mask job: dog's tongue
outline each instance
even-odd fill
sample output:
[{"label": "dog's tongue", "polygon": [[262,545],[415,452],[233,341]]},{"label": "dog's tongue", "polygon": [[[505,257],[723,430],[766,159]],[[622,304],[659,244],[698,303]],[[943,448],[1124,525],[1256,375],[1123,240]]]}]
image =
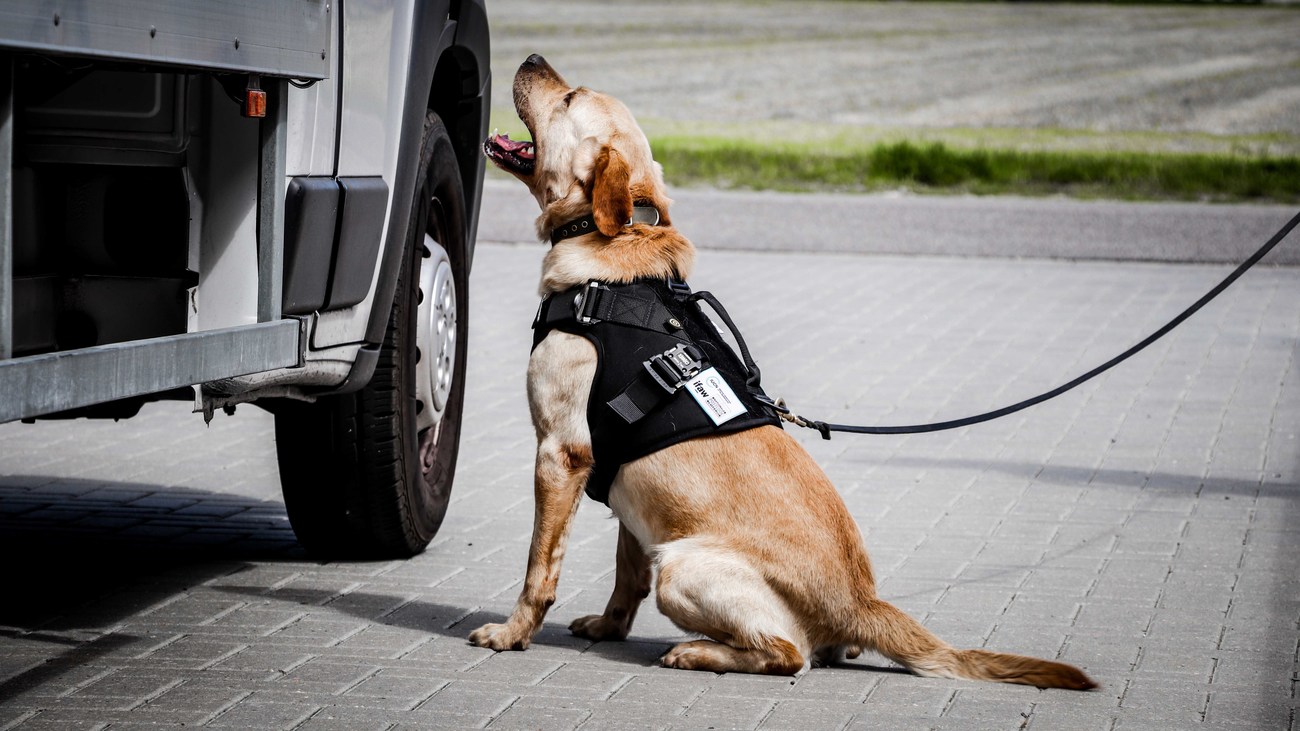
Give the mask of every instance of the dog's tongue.
[{"label": "dog's tongue", "polygon": [[534,154],[533,143],[525,141],[515,141],[510,139],[507,134],[496,134],[493,138],[493,144],[504,150],[524,159],[534,159]]}]

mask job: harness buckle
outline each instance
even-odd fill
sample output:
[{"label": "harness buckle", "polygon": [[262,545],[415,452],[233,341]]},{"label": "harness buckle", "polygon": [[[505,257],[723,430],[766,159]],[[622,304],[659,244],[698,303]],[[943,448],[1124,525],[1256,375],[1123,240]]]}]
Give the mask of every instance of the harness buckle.
[{"label": "harness buckle", "polygon": [[573,303],[576,320],[581,324],[588,326],[602,321],[594,316],[598,298],[598,293],[602,290],[608,290],[609,288],[597,281],[593,280],[587,283],[586,287],[575,296]]},{"label": "harness buckle", "polygon": [[668,393],[673,393],[687,381],[700,373],[703,368],[703,352],[694,346],[684,343],[680,343],[674,347],[645,361],[643,365],[654,381]]}]

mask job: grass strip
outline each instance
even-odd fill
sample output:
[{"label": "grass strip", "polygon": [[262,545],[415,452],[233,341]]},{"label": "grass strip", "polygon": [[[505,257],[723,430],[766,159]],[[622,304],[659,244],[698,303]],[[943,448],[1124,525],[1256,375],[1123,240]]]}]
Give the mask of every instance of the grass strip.
[{"label": "grass strip", "polygon": [[869,191],[904,188],[918,192],[1037,195],[1154,200],[1272,201],[1293,203],[1300,200],[1300,156],[1287,156],[1117,151],[1113,152],[957,148],[938,142],[896,141],[858,147],[829,147],[825,145],[692,137],[666,136],[651,138],[654,153],[672,184],[791,191]]}]

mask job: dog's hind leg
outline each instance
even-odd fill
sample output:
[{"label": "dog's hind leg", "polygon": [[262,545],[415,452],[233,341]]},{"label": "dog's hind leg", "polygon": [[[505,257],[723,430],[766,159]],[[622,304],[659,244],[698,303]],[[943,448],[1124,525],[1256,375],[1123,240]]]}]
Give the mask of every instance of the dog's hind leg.
[{"label": "dog's hind leg", "polygon": [[570,629],[575,635],[597,641],[626,639],[640,604],[649,594],[652,575],[650,560],[637,539],[625,526],[620,525],[616,557],[615,586],[603,614],[581,617],[571,622]]},{"label": "dog's hind leg", "polygon": [[793,675],[805,670],[810,649],[793,615],[760,573],[741,556],[724,546],[695,539],[682,539],[661,546],[658,551],[659,575],[657,586],[657,600],[660,610],[681,628],[707,636],[712,639],[682,643],[672,648],[660,661],[667,667],[725,672],[739,672]]},{"label": "dog's hind leg", "polygon": [[814,667],[827,667],[841,664],[845,661],[859,657],[862,653],[862,648],[855,645],[832,645],[820,648],[815,652],[811,662]]}]

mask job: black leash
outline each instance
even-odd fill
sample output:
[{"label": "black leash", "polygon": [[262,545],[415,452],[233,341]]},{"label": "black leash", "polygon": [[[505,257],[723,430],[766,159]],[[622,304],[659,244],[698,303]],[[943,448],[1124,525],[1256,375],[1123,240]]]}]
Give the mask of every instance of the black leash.
[{"label": "black leash", "polygon": [[793,413],[779,400],[773,404],[784,419],[801,426],[818,430],[824,439],[830,439],[830,432],[888,435],[923,433],[953,429],[985,422],[1020,411],[1060,395],[1108,370],[1149,346],[1179,325],[1216,297],[1259,261],[1281,241],[1300,223],[1299,212],[1267,242],[1210,291],[1151,335],[1114,358],[1066,383],[1052,390],[1003,408],[976,415],[954,420],[925,424],[901,426],[864,426],[837,424],[808,419]]}]

